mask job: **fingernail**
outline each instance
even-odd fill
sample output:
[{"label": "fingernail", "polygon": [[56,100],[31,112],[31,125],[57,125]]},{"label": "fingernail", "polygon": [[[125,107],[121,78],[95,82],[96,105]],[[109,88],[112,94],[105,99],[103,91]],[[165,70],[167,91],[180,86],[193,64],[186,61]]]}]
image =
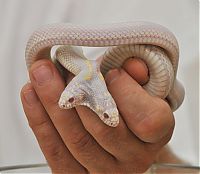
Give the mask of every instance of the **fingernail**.
[{"label": "fingernail", "polygon": [[47,82],[48,82],[52,79],[53,75],[53,74],[50,67],[46,66],[47,65],[44,65],[40,66],[33,71],[33,76],[36,81],[37,81],[38,85],[43,85]]},{"label": "fingernail", "polygon": [[118,69],[114,69],[110,70],[107,74],[106,73],[105,80],[107,84],[111,84],[116,80],[119,78],[120,74],[120,70]]},{"label": "fingernail", "polygon": [[35,91],[31,90],[27,90],[23,93],[26,103],[31,106],[37,102],[38,100],[37,96],[36,95]]}]

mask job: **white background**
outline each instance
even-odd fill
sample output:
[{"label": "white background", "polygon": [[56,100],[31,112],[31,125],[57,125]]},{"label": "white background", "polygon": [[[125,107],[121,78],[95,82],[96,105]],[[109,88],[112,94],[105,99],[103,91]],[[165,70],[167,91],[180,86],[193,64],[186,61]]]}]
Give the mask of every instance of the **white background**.
[{"label": "white background", "polygon": [[[19,96],[20,90],[22,86],[27,80],[27,73],[24,58],[24,54],[25,46],[29,36],[34,29],[40,26],[48,23],[59,22],[88,23],[103,23],[141,20],[155,22],[163,25],[170,29],[176,36],[179,42],[180,48],[180,60],[178,73],[178,77],[185,87],[186,93],[185,99],[183,105],[174,113],[176,120],[176,127],[172,139],[170,143],[175,153],[192,164],[198,164],[198,144],[199,140],[198,127],[199,108],[198,101],[198,73],[199,66],[198,43],[198,0],[192,0],[122,0],[55,0],[0,0],[0,94],[0,166],[33,163],[44,162],[44,158],[28,125],[23,112]],[[94,50],[86,49],[87,54],[91,56],[94,55]]]}]

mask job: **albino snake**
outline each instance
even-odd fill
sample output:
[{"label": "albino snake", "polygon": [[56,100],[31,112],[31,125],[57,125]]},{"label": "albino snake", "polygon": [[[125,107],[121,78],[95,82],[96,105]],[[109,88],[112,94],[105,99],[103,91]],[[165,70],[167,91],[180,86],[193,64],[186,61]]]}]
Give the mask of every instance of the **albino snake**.
[{"label": "albino snake", "polygon": [[[119,124],[119,113],[114,100],[108,91],[103,77],[109,69],[121,67],[123,63],[126,59],[135,57],[140,58],[145,62],[149,70],[149,82],[142,87],[151,95],[156,96],[167,100],[173,111],[177,109],[182,103],[184,96],[184,89],[180,83],[176,80],[176,76],[179,56],[179,51],[178,44],[174,35],[166,28],[157,24],[146,22],[132,22],[128,23],[121,23],[92,26],[77,25],[71,24],[53,24],[45,26],[35,31],[30,38],[27,44],[25,57],[28,69],[36,60],[47,58],[51,58],[51,48],[56,45],[62,45],[57,49],[54,57],[57,65],[61,68],[60,64],[76,76],[71,81],[61,95],[59,102],[59,107],[67,109],[80,105],[87,106],[95,112],[105,124],[115,127]],[[98,60],[88,60],[78,48],[74,46],[105,47],[110,47]]]}]

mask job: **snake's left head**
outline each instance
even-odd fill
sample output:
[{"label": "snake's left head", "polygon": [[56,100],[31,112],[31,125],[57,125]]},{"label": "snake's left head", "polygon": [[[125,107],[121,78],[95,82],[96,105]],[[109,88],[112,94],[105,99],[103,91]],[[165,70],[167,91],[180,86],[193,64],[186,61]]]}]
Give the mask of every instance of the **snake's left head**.
[{"label": "snake's left head", "polygon": [[78,92],[78,91],[74,93],[73,91],[73,93],[69,91],[65,90],[64,89],[63,93],[62,93],[58,103],[60,108],[65,109],[69,109],[81,104],[83,102],[85,95],[84,93],[80,92]]}]

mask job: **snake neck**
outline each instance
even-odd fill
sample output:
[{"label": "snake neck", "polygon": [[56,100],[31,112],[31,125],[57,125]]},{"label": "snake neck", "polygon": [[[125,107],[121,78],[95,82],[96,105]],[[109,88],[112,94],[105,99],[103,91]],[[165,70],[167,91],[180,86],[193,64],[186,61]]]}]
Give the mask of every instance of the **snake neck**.
[{"label": "snake neck", "polygon": [[101,73],[98,65],[95,61],[91,61],[87,60],[88,61],[84,63],[87,67],[82,70],[79,74],[75,76],[72,80],[67,86],[63,92],[60,98],[59,104],[61,108],[63,108],[67,109],[75,107],[79,105],[87,106],[97,114],[103,122],[110,126],[116,126],[119,122],[119,114],[114,100],[108,91],[103,77]]}]

